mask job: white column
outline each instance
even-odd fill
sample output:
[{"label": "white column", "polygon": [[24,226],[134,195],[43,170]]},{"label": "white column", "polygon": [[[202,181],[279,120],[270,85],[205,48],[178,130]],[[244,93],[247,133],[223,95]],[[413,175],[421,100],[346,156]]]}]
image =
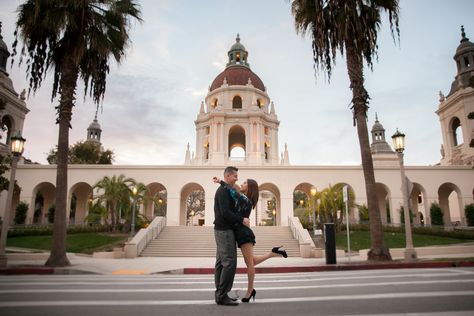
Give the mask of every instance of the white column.
[{"label": "white column", "polygon": [[221,123],[220,126],[221,143],[221,147],[220,151],[225,153],[225,148],[224,144],[226,143],[225,141],[224,124],[225,123]]},{"label": "white column", "polygon": [[215,153],[217,150],[217,124],[215,123],[213,123],[211,127],[212,139],[212,145],[211,149],[212,153]]},{"label": "white column", "polygon": [[257,131],[257,153],[258,151],[261,155],[262,142],[261,124],[258,121],[256,125]]},{"label": "white column", "polygon": [[292,217],[294,216],[293,211],[293,194],[284,194],[282,193],[280,200],[281,205],[280,208],[280,219],[279,223],[277,220],[278,225],[281,226],[288,226],[288,217]]},{"label": "white column", "polygon": [[214,196],[215,192],[210,192],[206,191],[205,198],[205,226],[213,226],[214,218],[215,220],[214,211]]},{"label": "white column", "polygon": [[168,194],[167,201],[167,212],[166,216],[167,226],[179,226],[180,212],[180,197],[175,195],[172,196],[169,192]]}]

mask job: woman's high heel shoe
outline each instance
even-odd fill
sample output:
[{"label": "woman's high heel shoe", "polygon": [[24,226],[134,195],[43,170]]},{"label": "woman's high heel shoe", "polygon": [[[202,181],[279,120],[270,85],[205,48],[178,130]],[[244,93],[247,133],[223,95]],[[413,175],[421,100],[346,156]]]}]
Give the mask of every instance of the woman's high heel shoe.
[{"label": "woman's high heel shoe", "polygon": [[280,250],[280,249],[282,246],[278,247],[274,247],[272,248],[272,252],[278,254],[282,255],[285,258],[289,257],[288,256],[285,250]]},{"label": "woman's high heel shoe", "polygon": [[242,302],[247,303],[249,302],[252,297],[254,302],[255,301],[256,291],[257,290],[253,289],[249,297],[247,299],[246,297],[241,300]]}]

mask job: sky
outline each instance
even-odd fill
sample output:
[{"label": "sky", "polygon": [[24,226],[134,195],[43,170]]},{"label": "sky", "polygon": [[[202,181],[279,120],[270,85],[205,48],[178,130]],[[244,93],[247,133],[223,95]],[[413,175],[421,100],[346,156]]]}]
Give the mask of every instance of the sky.
[{"label": "sky", "polygon": [[[212,80],[225,68],[228,52],[238,33],[249,54],[250,68],[263,80],[280,121],[279,136],[280,153],[287,142],[291,165],[357,165],[361,163],[357,132],[350,108],[351,94],[344,56],[338,56],[330,82],[323,72],[314,73],[310,38],[296,33],[289,0],[201,0],[139,0],[144,22],[132,24],[130,35],[132,42],[121,65],[113,64],[107,79],[107,90],[98,114],[98,120],[102,128],[101,140],[104,147],[115,151],[115,165],[183,165],[187,142],[195,150],[195,120]],[[375,122],[375,112],[385,129],[386,140],[390,143],[396,128],[406,134],[405,165],[434,165],[440,161],[441,129],[436,111],[439,104],[439,90],[447,95],[457,71],[453,58],[461,37],[460,26],[464,25],[467,37],[474,41],[474,0],[400,0],[400,41],[392,39],[386,15],[379,32],[378,59],[372,70],[365,68],[365,86],[371,98],[368,119],[369,132]],[[47,153],[56,146],[58,129],[55,118],[57,99],[51,101],[51,73],[41,89],[27,98],[27,106],[30,110],[26,117],[23,134],[26,139],[24,156],[38,163],[46,164]],[[70,145],[87,138],[87,128],[94,118],[96,107],[90,98],[83,99],[83,86],[79,85],[70,129]],[[16,9],[22,1],[2,0],[0,6],[3,39],[11,49],[16,18]],[[13,66],[7,68],[17,93],[29,87],[24,66],[19,67],[17,57]]]}]

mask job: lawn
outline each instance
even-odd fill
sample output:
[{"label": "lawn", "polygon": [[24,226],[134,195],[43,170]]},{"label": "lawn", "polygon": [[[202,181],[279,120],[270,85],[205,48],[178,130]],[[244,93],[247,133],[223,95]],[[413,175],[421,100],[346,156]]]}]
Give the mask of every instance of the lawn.
[{"label": "lawn", "polygon": [[[413,234],[413,242],[415,247],[419,247],[441,245],[445,245],[470,242],[471,240],[462,239],[432,235],[418,234]],[[350,232],[351,250],[370,249],[370,238],[369,231],[354,231]],[[405,248],[405,234],[398,232],[385,232],[384,235],[385,241],[389,248]],[[336,234],[336,247],[339,249],[347,249],[347,244],[346,231],[342,231],[341,233]]]},{"label": "lawn", "polygon": [[[66,247],[67,252],[80,253],[91,253],[95,251],[99,251],[112,250],[113,246],[118,246],[124,243],[127,239],[127,235],[113,235],[101,233],[82,233],[78,234],[67,234]],[[32,249],[49,250],[51,249],[52,241],[52,235],[46,236],[30,236],[12,237],[7,239],[7,246],[12,247],[28,248]]]}]

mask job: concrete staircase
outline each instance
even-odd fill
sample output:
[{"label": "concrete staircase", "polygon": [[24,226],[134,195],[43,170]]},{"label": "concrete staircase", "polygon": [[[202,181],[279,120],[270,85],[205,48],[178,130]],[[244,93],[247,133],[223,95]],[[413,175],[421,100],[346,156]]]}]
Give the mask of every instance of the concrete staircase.
[{"label": "concrete staircase", "polygon": [[[216,249],[214,234],[214,228],[209,226],[166,226],[156,239],[152,240],[141,254],[144,257],[215,257]],[[299,243],[294,239],[289,227],[258,226],[252,228],[256,237],[256,242],[254,252],[257,256],[268,252],[273,247],[283,245],[289,257],[300,257]],[[239,249],[237,255],[242,256]]]}]

